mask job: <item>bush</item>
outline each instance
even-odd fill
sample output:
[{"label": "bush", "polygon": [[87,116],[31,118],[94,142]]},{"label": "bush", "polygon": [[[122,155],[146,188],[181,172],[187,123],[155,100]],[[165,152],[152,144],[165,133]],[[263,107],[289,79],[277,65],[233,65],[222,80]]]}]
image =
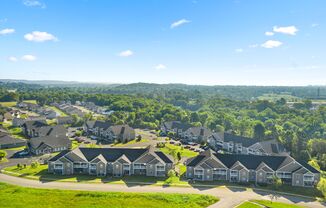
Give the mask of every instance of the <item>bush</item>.
[{"label": "bush", "polygon": [[140,135],[138,135],[136,141],[136,142],[140,142],[142,138],[142,136]]},{"label": "bush", "polygon": [[7,152],[3,150],[0,150],[0,161],[7,156]]},{"label": "bush", "polygon": [[35,169],[36,168],[40,165],[39,164],[37,161],[35,161],[31,163],[31,168]]},{"label": "bush", "polygon": [[159,148],[164,148],[165,147],[165,143],[161,142],[160,142],[156,144],[156,147]]}]

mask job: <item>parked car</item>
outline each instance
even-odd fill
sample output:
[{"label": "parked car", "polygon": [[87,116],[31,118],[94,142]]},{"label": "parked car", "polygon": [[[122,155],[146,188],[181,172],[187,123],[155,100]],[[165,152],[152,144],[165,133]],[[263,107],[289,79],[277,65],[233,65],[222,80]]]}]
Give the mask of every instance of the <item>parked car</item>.
[{"label": "parked car", "polygon": [[18,152],[17,155],[19,157],[24,157],[29,155],[30,154],[29,151],[25,150]]}]

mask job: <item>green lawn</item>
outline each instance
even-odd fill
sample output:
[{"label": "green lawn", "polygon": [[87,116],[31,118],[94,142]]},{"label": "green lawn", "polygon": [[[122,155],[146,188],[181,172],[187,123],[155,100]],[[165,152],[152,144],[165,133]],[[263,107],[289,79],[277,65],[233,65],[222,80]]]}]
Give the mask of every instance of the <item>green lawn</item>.
[{"label": "green lawn", "polygon": [[10,126],[8,127],[7,128],[9,132],[13,137],[22,139],[26,139],[23,133],[22,129],[23,128]]},{"label": "green lawn", "polygon": [[4,107],[12,107],[16,106],[17,102],[0,102],[0,105]]},{"label": "green lawn", "polygon": [[27,103],[36,104],[37,104],[37,101],[35,100],[24,100],[23,102]]},{"label": "green lawn", "polygon": [[252,200],[253,203],[254,201],[254,203],[262,205],[264,208],[264,206],[268,208],[304,208],[301,206],[290,204],[277,202],[273,202],[266,200]]},{"label": "green lawn", "polygon": [[194,157],[198,155],[198,153],[190,150],[189,149],[185,149],[181,148],[181,146],[170,144],[166,143],[165,146],[166,147],[160,148],[161,151],[165,153],[174,156],[172,157],[176,157],[176,153],[179,152],[180,152],[182,157]]},{"label": "green lawn", "polygon": [[[0,106],[1,105],[5,107],[13,107],[17,105],[17,102],[13,101],[14,102],[0,102]],[[37,103],[36,100],[24,100],[23,102],[36,104]]]},{"label": "green lawn", "polygon": [[64,190],[53,190],[41,189],[27,188],[0,183],[0,207],[13,208],[19,207],[30,208],[42,208],[46,207],[57,208],[65,207],[76,208],[87,208],[92,207],[101,208],[107,207],[114,208],[155,207],[166,208],[170,207],[181,208],[185,207],[198,208],[206,207],[218,201],[218,199],[212,196],[204,195],[186,194],[138,193],[127,193],[105,192],[68,191]]},{"label": "green lawn", "polygon": [[73,140],[72,143],[72,149],[74,149],[78,147],[80,146],[78,145],[82,144],[77,141]]},{"label": "green lawn", "polygon": [[179,164],[177,165],[179,169],[180,176],[183,176],[186,172],[186,166],[182,164]]},{"label": "green lawn", "polygon": [[8,162],[8,159],[6,158],[2,158],[0,161],[0,163],[3,163]]},{"label": "green lawn", "polygon": [[235,208],[262,208],[262,206],[256,204],[251,202],[245,202],[240,205]]},{"label": "green lawn", "polygon": [[287,94],[277,94],[271,93],[269,94],[264,94],[258,97],[259,100],[267,100],[271,102],[275,102],[280,99],[283,98],[288,102],[300,101],[303,99],[301,98]]},{"label": "green lawn", "polygon": [[167,178],[161,177],[134,176],[126,176],[119,178],[113,177],[107,176],[109,177],[101,177],[86,175],[55,175],[47,172],[48,165],[40,165],[36,168],[32,168],[31,166],[26,166],[26,168],[17,168],[17,166],[13,166],[4,168],[5,171],[8,171],[7,174],[21,177],[25,177],[30,179],[50,181],[71,182],[101,183],[123,184],[134,183],[145,183],[150,185],[167,186],[165,185],[174,186],[190,186],[187,181],[182,181],[177,176]]},{"label": "green lawn", "polygon": [[21,175],[22,176],[38,176],[42,173],[46,172],[48,167],[47,165],[40,165],[36,168],[32,168],[31,166],[26,166],[26,168],[24,168],[18,169],[17,166],[14,166],[6,167],[4,170],[16,173]]},{"label": "green lawn", "polygon": [[46,106],[46,107],[51,109],[59,114],[61,114],[59,115],[63,117],[68,116],[67,114],[58,108],[54,106]]}]

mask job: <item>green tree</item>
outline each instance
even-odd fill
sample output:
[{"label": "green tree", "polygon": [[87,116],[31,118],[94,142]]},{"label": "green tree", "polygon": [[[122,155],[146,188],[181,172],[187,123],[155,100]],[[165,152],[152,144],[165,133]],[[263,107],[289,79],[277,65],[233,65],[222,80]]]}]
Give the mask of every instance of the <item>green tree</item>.
[{"label": "green tree", "polygon": [[177,158],[179,162],[181,159],[181,152],[179,150],[177,153]]},{"label": "green tree", "polygon": [[265,128],[264,124],[260,121],[259,122],[258,120],[254,126],[254,138],[256,138],[260,140],[263,140],[265,135]]},{"label": "green tree", "polygon": [[0,150],[0,161],[4,159],[2,158],[5,158],[7,156],[7,152],[3,150]]}]

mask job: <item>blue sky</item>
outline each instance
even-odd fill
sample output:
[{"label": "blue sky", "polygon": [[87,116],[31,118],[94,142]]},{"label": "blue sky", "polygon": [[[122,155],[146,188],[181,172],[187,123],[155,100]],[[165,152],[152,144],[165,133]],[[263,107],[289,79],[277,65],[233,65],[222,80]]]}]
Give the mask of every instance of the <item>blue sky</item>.
[{"label": "blue sky", "polygon": [[57,80],[120,83],[145,82],[162,83],[175,83],[219,85],[326,85],[326,0],[320,0],[168,0],[15,0],[0,0],[0,78],[39,80]]}]

